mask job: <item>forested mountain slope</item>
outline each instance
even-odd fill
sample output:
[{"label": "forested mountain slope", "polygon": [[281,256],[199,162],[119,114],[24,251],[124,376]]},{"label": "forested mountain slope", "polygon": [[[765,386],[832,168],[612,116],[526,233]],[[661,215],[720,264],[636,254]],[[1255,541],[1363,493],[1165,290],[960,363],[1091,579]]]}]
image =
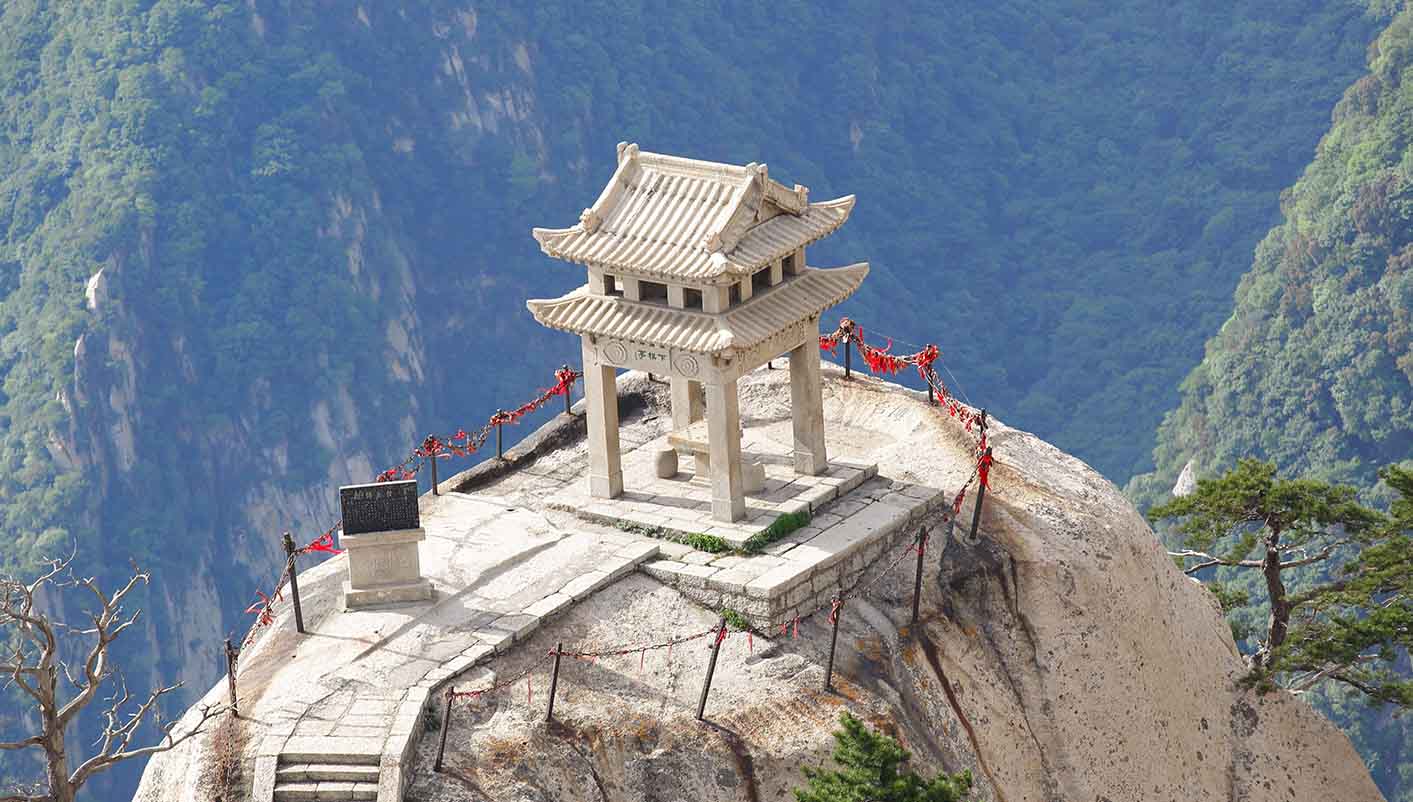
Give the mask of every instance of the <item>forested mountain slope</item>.
[{"label": "forested mountain slope", "polygon": [[453,429],[525,397],[578,347],[533,325],[522,300],[562,292],[582,276],[539,255],[528,229],[572,223],[611,171],[614,142],[735,162],[768,161],[773,176],[811,186],[815,197],[860,196],[850,228],[811,253],[822,266],[867,257],[874,272],[847,312],[913,342],[935,339],[969,396],[1122,479],[1147,464],[1151,431],[1222,316],[1256,239],[1276,220],[1276,192],[1293,180],[1386,13],[1361,2],[1096,2],[897,4],[722,3],[657,7],[633,3],[476,4],[462,0],[387,3],[155,0],[95,3],[0,1],[0,564],[19,570],[75,541],[94,571],[134,556],[157,572],[146,621],[155,648],[134,656],[133,684],[174,675],[202,688],[220,669],[219,643],[276,565],[279,530],[310,534],[331,519],[332,487],[395,461],[426,431]]},{"label": "forested mountain slope", "polygon": [[[1274,461],[1284,473],[1354,484],[1376,501],[1385,494],[1376,486],[1378,466],[1413,459],[1413,152],[1413,16],[1404,11],[1370,48],[1369,71],[1348,89],[1334,111],[1333,124],[1301,178],[1282,194],[1283,221],[1259,244],[1251,270],[1241,279],[1231,316],[1207,344],[1204,358],[1183,383],[1181,404],[1166,417],[1159,431],[1155,472],[1135,477],[1128,490],[1141,503],[1163,498],[1189,463],[1194,476],[1214,476],[1247,455]],[[1322,701],[1357,743],[1389,799],[1413,800],[1413,765],[1406,760],[1413,731],[1407,719],[1336,696]]]},{"label": "forested mountain slope", "polygon": [[1413,63],[1413,17],[1400,16],[1371,48],[1370,72],[1351,86],[1335,109],[1333,125],[1301,179],[1282,194],[1283,223],[1272,229],[1256,250],[1254,265],[1239,283],[1233,313],[1207,345],[1204,358],[1183,383],[1181,404],[1163,422],[1156,451],[1157,475],[1138,479],[1136,486],[1168,483],[1191,460],[1195,471],[1206,476],[1245,455],[1272,459],[1290,472],[1365,486],[1373,484],[1377,467],[1409,458],[1413,451],[1413,340],[1413,189],[1413,89],[1406,80]]}]

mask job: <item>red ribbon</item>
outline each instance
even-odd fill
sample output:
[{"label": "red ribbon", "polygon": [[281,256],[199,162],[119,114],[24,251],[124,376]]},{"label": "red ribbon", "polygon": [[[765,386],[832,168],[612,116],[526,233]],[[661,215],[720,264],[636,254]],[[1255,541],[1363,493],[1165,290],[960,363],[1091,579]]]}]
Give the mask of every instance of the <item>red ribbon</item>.
[{"label": "red ribbon", "polygon": [[989,489],[988,476],[989,470],[993,463],[993,458],[989,453],[985,453],[979,458],[977,470],[980,482],[983,487]]},{"label": "red ribbon", "polygon": [[300,552],[324,552],[334,554],[338,554],[343,553],[341,549],[334,547],[333,530],[329,530],[320,536],[306,545]]},{"label": "red ribbon", "polygon": [[718,632],[715,642],[715,645],[719,645],[726,639],[728,632],[727,627],[723,625]]},{"label": "red ribbon", "polygon": [[374,482],[385,482],[415,479],[416,475],[415,470],[409,470],[402,466],[397,466],[386,470],[379,474]]},{"label": "red ribbon", "polygon": [[753,654],[753,639],[751,631],[747,630],[746,634],[748,639],[748,653]]},{"label": "red ribbon", "polygon": [[[257,589],[256,594],[260,597],[261,601],[252,604],[245,610],[246,614],[258,614],[257,621],[255,627],[256,629],[272,624],[274,620],[272,611],[274,600],[262,592]],[[278,591],[275,598],[280,598]]]},{"label": "red ribbon", "polygon": [[262,592],[257,589],[256,594],[261,597],[261,602],[256,602],[246,608],[245,613],[248,614],[254,614],[262,607],[268,608],[271,600]]},{"label": "red ribbon", "polygon": [[835,597],[831,603],[831,609],[829,615],[829,620],[831,624],[837,623],[840,610],[844,600]]}]

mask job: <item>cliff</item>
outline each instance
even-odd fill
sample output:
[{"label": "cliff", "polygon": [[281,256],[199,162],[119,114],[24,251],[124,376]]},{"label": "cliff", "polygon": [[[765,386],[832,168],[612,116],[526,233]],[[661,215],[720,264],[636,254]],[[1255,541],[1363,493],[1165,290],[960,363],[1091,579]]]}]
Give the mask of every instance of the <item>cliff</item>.
[{"label": "cliff", "polygon": [[[830,630],[822,614],[803,620],[796,638],[774,630],[725,640],[704,724],[693,718],[707,654],[700,641],[682,645],[677,652],[568,662],[560,677],[554,725],[543,724],[543,674],[529,699],[523,684],[458,707],[449,732],[445,773],[430,770],[438,739],[430,734],[407,761],[408,799],[777,800],[800,781],[800,768],[826,759],[839,712],[848,709],[901,738],[922,770],[971,768],[983,798],[999,800],[1382,800],[1347,738],[1300,700],[1283,693],[1260,695],[1241,687],[1242,664],[1222,615],[1207,591],[1178,572],[1143,519],[1114,487],[1087,466],[1031,435],[996,422],[991,431],[997,461],[977,540],[937,538],[927,552],[921,623],[910,628],[911,558],[843,609],[833,692],[821,691]],[[956,487],[966,476],[968,438],[917,394],[873,379],[848,381],[830,370],[825,389],[832,454],[877,463],[881,488]],[[468,688],[537,665],[557,642],[598,645],[660,641],[663,636],[711,628],[718,615],[640,570],[607,584],[489,661],[434,681]],[[150,762],[137,801],[217,799],[222,790],[251,782],[263,733],[276,726],[261,700],[293,682],[285,666],[335,647],[295,637],[284,620],[251,650],[249,716],[219,744],[207,737]],[[485,504],[555,526],[535,506],[584,453],[571,441],[465,495],[425,500],[433,517],[454,504]],[[788,421],[780,371],[762,371],[742,384],[742,409],[749,435]],[[490,568],[467,578],[477,596],[456,596],[473,610],[495,592],[522,594],[535,556],[486,555]],[[648,443],[665,429],[658,387],[635,374],[621,380],[620,393],[646,404],[625,422],[625,441]],[[341,557],[306,573],[316,633],[336,620],[329,609],[342,566]],[[202,772],[232,750],[229,743],[245,743],[242,777],[225,787]],[[484,517],[457,537],[474,550],[486,549],[496,520]],[[391,656],[380,676],[405,678]],[[572,542],[557,535],[535,549]],[[884,555],[864,572],[888,569]],[[608,532],[589,543],[615,542]]]}]

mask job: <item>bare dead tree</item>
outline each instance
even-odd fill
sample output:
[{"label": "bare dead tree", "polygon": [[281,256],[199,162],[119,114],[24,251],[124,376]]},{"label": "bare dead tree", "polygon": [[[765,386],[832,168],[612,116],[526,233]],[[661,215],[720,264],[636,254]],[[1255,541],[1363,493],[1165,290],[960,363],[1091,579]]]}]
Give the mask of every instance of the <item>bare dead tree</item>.
[{"label": "bare dead tree", "polygon": [[[0,576],[0,670],[4,690],[17,689],[33,699],[38,726],[33,734],[14,740],[0,740],[0,750],[42,749],[47,781],[9,791],[0,802],[73,802],[79,789],[94,776],[120,762],[166,751],[199,733],[206,722],[224,712],[224,707],[201,706],[199,720],[178,733],[177,720],[163,721],[159,705],[162,697],[181,687],[181,683],[157,688],[139,700],[131,695],[120,671],[112,663],[112,643],[138,621],[141,611],[125,612],[124,603],[139,584],[147,585],[150,575],[137,569],[122,587],[109,595],[93,577],[81,577],[71,569],[72,557],[51,561],[43,574],[31,582]],[[54,620],[37,604],[37,598],[51,591],[86,590],[97,604],[86,612],[91,625],[78,627]],[[104,706],[98,714],[104,725],[90,756],[80,762],[71,758],[66,736],[79,714],[96,702]],[[82,665],[68,663],[61,654],[62,638],[81,638]],[[132,745],[147,720],[161,733],[157,743],[146,746]]]}]

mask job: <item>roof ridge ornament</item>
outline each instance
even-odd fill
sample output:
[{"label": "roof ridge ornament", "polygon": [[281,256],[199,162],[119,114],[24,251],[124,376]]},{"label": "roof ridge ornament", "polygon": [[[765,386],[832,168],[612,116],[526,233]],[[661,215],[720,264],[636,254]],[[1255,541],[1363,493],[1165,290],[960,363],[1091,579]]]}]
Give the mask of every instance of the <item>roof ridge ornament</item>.
[{"label": "roof ridge ornament", "polygon": [[580,223],[586,233],[594,233],[598,230],[602,223],[602,218],[592,207],[583,209],[580,216]]},{"label": "roof ridge ornament", "polygon": [[617,144],[617,160],[620,165],[626,160],[630,160],[636,157],[640,150],[638,144],[622,141]]}]

